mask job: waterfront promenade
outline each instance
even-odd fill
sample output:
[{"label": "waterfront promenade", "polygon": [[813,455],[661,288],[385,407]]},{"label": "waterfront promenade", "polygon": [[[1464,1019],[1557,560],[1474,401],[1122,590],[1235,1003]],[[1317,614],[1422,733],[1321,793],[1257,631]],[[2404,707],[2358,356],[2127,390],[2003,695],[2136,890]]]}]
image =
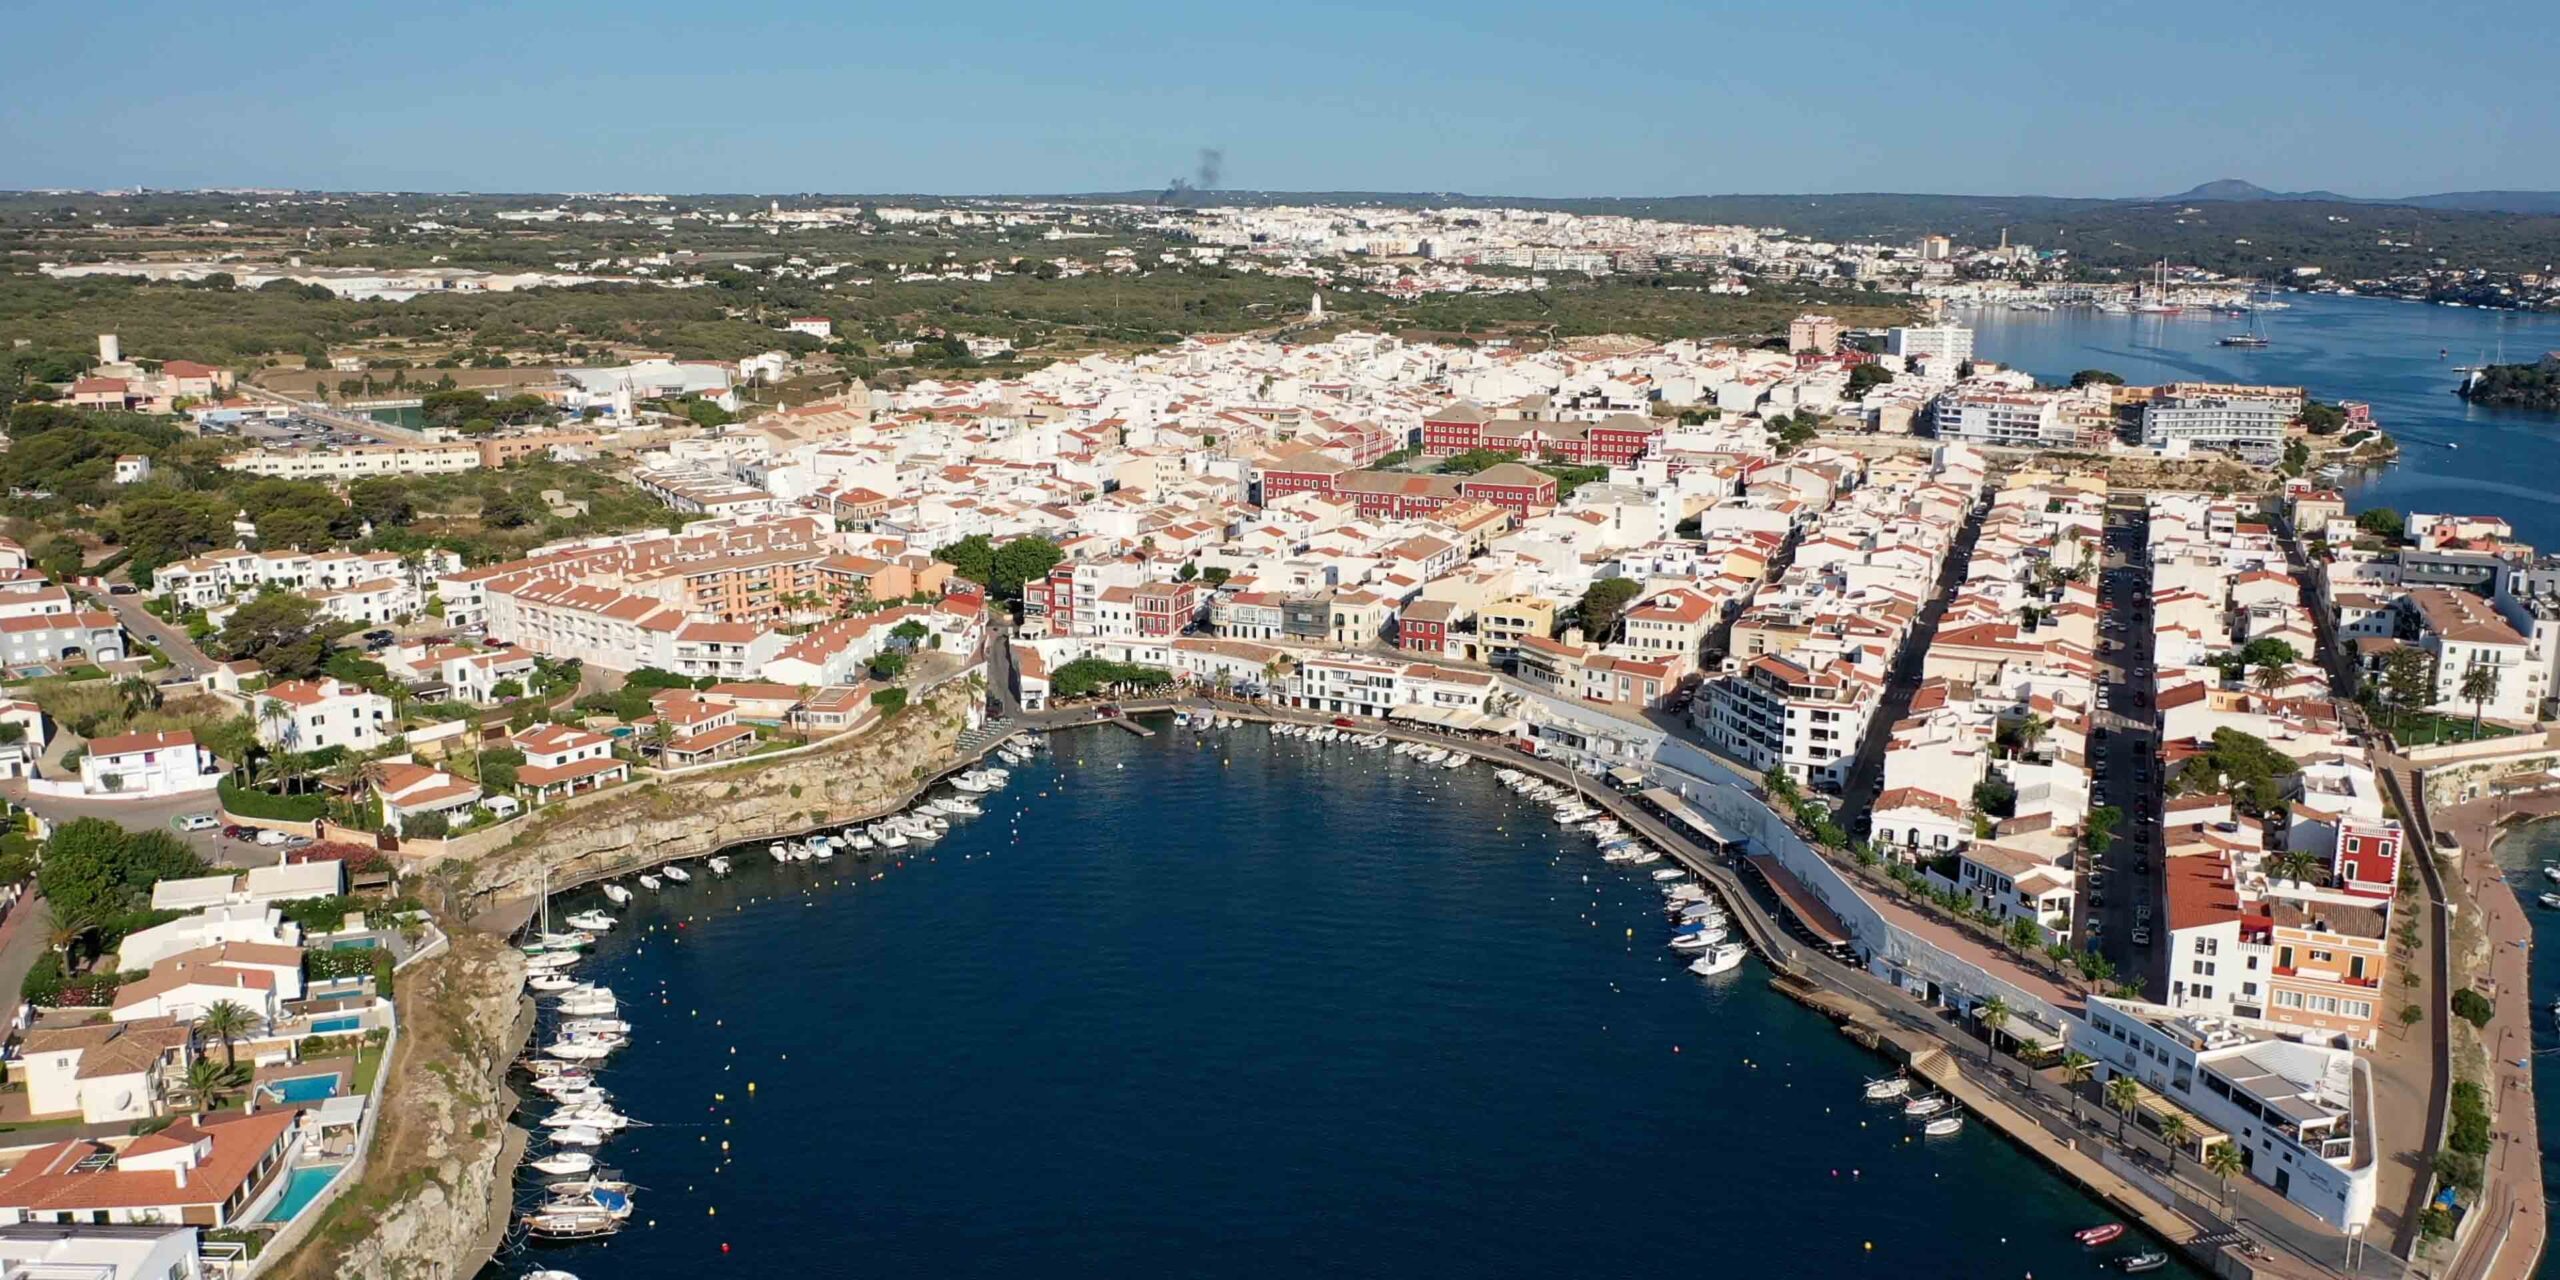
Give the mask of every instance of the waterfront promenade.
[{"label": "waterfront promenade", "polygon": [[2493,1000],[2495,1014],[2479,1034],[2490,1059],[2495,1124],[2479,1225],[2465,1235],[2462,1251],[2443,1274],[2449,1280],[2524,1280],[2532,1275],[2549,1237],[2536,1099],[2532,1090],[2533,1004],[2529,974],[2532,934],[2524,905],[2492,852],[2503,825],[2560,815],[2560,794],[2474,801],[2431,812],[2434,830],[2455,837],[2464,851],[2460,876],[2461,906],[2476,913],[2486,934],[2489,952],[2486,970],[2472,985]]}]

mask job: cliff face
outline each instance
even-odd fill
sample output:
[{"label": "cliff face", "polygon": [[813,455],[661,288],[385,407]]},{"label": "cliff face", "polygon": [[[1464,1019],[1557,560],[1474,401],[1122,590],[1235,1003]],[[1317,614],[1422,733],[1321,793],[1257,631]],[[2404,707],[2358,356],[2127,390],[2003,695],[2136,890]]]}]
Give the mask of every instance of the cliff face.
[{"label": "cliff face", "polygon": [[357,1276],[389,1280],[459,1280],[477,1273],[513,1200],[500,1157],[513,1101],[502,1089],[502,1075],[519,1050],[529,1020],[523,994],[523,957],[497,938],[458,930],[451,950],[401,973],[395,996],[402,1018],[402,1039],[390,1073],[381,1117],[364,1175],[329,1207],[304,1243],[273,1266],[276,1280],[327,1280]]},{"label": "cliff face", "polygon": [[510,844],[489,854],[472,869],[471,892],[487,898],[522,898],[535,891],[539,871],[548,866],[553,886],[622,874],[671,859],[711,853],[724,846],[873,816],[902,802],[921,782],[951,760],[975,692],[957,685],[840,746],[767,763],[743,762],[726,768],[624,788],[586,805],[555,810]]}]

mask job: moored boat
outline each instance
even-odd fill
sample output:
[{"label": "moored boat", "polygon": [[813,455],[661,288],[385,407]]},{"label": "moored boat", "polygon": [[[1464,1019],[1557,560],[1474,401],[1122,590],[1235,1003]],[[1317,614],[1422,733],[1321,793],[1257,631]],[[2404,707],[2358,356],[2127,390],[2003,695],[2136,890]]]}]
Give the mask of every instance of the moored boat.
[{"label": "moored boat", "polygon": [[1872,1079],[1866,1082],[1863,1092],[1867,1100],[1888,1100],[1901,1097],[1910,1090],[1911,1080],[1903,1075]]},{"label": "moored boat", "polygon": [[2168,1261],[2168,1255],[2164,1252],[2156,1250],[2147,1250],[2127,1257],[2121,1262],[2121,1269],[2128,1273],[2142,1273],[2157,1270],[2165,1266]]},{"label": "moored boat", "polygon": [[1738,968],[1748,953],[1748,948],[1737,941],[1719,941],[1689,966],[1692,972],[1704,976],[1715,976]]},{"label": "moored boat", "polygon": [[2085,1246],[2093,1247],[2109,1243],[2122,1236],[2127,1229],[2123,1223],[2111,1223],[2088,1228],[2074,1232],[2074,1238]]},{"label": "moored boat", "polygon": [[1930,1116],[1946,1109],[1952,1104],[1946,1096],[1938,1094],[1929,1094],[1907,1099],[1902,1108],[1902,1115],[1913,1118]]},{"label": "moored boat", "polygon": [[1928,1120],[1922,1127],[1922,1132],[1928,1136],[1946,1136],[1958,1132],[1963,1126],[1963,1116],[1950,1114]]}]

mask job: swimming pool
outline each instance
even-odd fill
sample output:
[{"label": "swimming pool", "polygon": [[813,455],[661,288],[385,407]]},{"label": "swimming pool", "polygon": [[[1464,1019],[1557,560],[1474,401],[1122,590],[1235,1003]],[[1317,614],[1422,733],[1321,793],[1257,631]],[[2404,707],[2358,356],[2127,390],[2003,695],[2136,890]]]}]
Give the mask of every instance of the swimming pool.
[{"label": "swimming pool", "polygon": [[340,1164],[297,1167],[290,1174],[283,1193],[263,1221],[274,1223],[288,1222],[298,1215],[334,1178],[344,1166]]},{"label": "swimming pool", "polygon": [[315,1102],[338,1096],[340,1079],[335,1072],[268,1081],[259,1090],[282,1104]]},{"label": "swimming pool", "polygon": [[348,1032],[360,1029],[363,1021],[361,1015],[345,1015],[318,1020],[312,1023],[310,1030],[315,1034],[328,1034]]}]

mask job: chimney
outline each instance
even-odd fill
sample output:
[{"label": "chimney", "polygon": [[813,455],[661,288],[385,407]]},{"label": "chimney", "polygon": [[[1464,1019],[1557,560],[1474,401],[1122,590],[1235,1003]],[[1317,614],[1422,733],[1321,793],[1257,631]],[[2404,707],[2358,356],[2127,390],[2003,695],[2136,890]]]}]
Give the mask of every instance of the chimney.
[{"label": "chimney", "polygon": [[121,363],[120,343],[116,334],[100,334],[97,340],[100,364],[111,365]]}]

